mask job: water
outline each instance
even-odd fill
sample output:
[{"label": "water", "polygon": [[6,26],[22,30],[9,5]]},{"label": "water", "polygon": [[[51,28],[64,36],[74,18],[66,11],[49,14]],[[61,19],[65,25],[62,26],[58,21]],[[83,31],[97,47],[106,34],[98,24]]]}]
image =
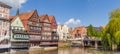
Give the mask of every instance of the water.
[{"label": "water", "polygon": [[[23,54],[33,54],[31,53],[38,54],[120,54],[120,52],[115,52],[107,51],[103,51],[97,50],[93,48],[67,48],[63,49],[60,49],[52,51],[46,51],[44,52],[43,50],[43,53],[36,53],[34,52],[30,53],[31,52],[24,53],[20,53]],[[41,51],[36,51],[39,52]],[[14,54],[16,54],[15,52]],[[18,54],[18,53],[17,52],[17,54]]]},{"label": "water", "polygon": [[103,51],[97,50],[93,48],[69,48],[65,49],[60,49],[58,50],[58,54],[120,54],[120,52],[115,52],[105,51],[107,52]]}]

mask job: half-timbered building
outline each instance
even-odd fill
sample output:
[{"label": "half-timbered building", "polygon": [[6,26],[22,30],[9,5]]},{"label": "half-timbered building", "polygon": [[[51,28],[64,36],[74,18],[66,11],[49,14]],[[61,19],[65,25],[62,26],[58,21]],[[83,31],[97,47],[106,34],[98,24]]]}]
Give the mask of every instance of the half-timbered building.
[{"label": "half-timbered building", "polygon": [[18,15],[21,20],[25,30],[26,30],[29,35],[30,39],[29,37],[30,45],[31,46],[39,46],[40,45],[41,35],[41,29],[40,20],[38,15],[37,10],[32,10],[34,11],[25,12],[21,13]]},{"label": "half-timbered building", "polygon": [[42,28],[41,33],[42,38],[41,42],[41,46],[50,45],[52,43],[50,43],[52,40],[52,35],[51,37],[52,33],[51,35],[52,32],[51,23],[47,14],[45,14],[39,17],[41,21],[40,20]]}]

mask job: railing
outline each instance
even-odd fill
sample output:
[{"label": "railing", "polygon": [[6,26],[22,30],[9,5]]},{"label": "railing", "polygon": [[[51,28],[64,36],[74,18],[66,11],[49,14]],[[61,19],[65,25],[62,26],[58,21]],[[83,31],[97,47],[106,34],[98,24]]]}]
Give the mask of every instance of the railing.
[{"label": "railing", "polygon": [[0,16],[0,20],[4,20],[9,21],[9,19],[1,17]]},{"label": "railing", "polygon": [[20,30],[14,29],[11,31],[14,33],[26,33],[28,32],[24,30]]}]

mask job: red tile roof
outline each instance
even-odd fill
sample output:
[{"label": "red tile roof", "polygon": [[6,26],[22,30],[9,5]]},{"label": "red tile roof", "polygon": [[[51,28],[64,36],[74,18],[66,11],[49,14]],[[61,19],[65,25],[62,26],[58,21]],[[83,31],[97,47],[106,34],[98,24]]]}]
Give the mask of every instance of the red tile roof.
[{"label": "red tile roof", "polygon": [[77,33],[78,29],[80,31],[84,30],[82,29],[86,27],[80,26],[82,27],[77,27],[73,30],[73,34],[77,34],[78,32]]},{"label": "red tile roof", "polygon": [[58,29],[57,28],[57,24],[54,16],[49,16],[49,19],[52,24],[52,28]]},{"label": "red tile roof", "polygon": [[27,22],[27,21],[33,14],[36,10],[33,10],[33,11],[21,13],[20,14],[15,16],[11,16],[10,18],[10,22],[15,21],[13,20],[17,18],[17,16],[21,19],[21,20],[26,30],[28,29]]},{"label": "red tile roof", "polygon": [[36,10],[32,10],[34,11],[26,12],[19,14],[19,16],[21,19],[22,20],[26,20],[30,18],[33,14],[35,11]]},{"label": "red tile roof", "polygon": [[51,23],[55,21],[55,20],[54,16],[49,16],[49,19]]},{"label": "red tile roof", "polygon": [[14,19],[18,16],[10,16],[10,22],[14,21]]},{"label": "red tile roof", "polygon": [[39,16],[41,22],[44,22],[45,17],[46,18],[50,21],[47,14],[42,14],[44,15]]}]

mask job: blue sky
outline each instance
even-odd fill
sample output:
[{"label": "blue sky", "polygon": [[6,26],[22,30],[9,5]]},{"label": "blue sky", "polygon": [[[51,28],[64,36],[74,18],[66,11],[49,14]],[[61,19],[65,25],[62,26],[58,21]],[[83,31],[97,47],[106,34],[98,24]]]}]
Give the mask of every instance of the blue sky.
[{"label": "blue sky", "polygon": [[[39,15],[46,14],[55,16],[56,20],[59,24],[63,24],[67,22],[70,22],[67,24],[69,27],[84,26],[89,26],[87,25],[92,24],[94,26],[100,26],[105,25],[107,24],[109,19],[109,15],[110,11],[111,11],[117,8],[120,8],[120,0],[28,0],[23,4],[22,5],[20,9],[20,12],[25,12],[36,9],[38,10]],[[16,11],[13,7],[11,10],[11,15],[15,15]],[[70,19],[74,19],[73,20],[71,23]],[[79,22],[76,22],[77,21]],[[77,23],[74,23],[75,22]]]}]

